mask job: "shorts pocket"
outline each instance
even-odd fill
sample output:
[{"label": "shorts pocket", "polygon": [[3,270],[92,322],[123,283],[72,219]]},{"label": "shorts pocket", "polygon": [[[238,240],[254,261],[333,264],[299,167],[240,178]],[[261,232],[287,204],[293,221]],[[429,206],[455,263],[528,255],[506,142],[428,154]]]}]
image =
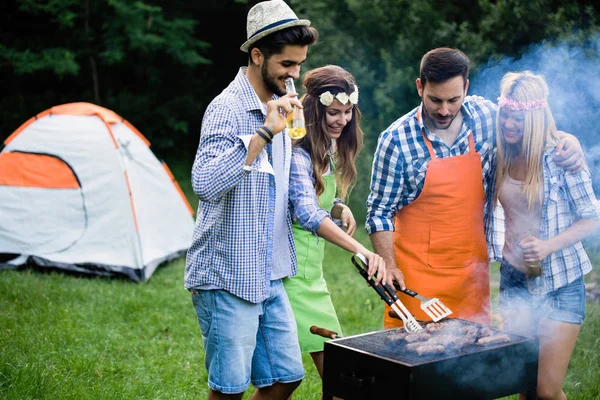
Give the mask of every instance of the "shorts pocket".
[{"label": "shorts pocket", "polygon": [[430,229],[430,234],[427,258],[430,267],[438,269],[463,268],[470,265],[476,260],[474,230],[472,224],[467,224],[449,227],[432,225]]},{"label": "shorts pocket", "polygon": [[207,338],[212,324],[212,314],[209,308],[213,305],[214,301],[214,290],[198,290],[196,294],[192,294],[192,301],[194,308],[196,312],[198,322],[203,338]]}]

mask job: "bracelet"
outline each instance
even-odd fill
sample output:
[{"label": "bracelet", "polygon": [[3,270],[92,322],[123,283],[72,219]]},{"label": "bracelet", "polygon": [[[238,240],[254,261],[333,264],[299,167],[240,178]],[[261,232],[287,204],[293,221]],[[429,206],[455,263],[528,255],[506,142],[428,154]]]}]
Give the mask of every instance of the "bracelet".
[{"label": "bracelet", "polygon": [[271,143],[271,139],[264,133],[263,133],[260,129],[255,132],[265,140],[267,144]]},{"label": "bracelet", "polygon": [[264,125],[259,128],[262,129],[270,136],[271,140],[274,136],[273,132],[268,128]]},{"label": "bracelet", "polygon": [[262,127],[260,127],[259,126],[258,131],[260,131],[266,135],[272,140],[273,138],[273,136],[269,135],[267,131]]}]

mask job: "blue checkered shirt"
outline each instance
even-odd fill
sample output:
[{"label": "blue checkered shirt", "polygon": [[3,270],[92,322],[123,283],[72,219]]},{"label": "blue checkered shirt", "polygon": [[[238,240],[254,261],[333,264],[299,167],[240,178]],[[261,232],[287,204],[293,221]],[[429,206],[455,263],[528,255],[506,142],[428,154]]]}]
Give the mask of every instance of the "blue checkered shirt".
[{"label": "blue checkered shirt", "polygon": [[[314,175],[312,162],[308,153],[302,148],[295,146],[292,151],[292,155],[289,192],[290,210],[293,220],[302,226],[302,228],[311,232],[316,235],[316,232],[325,218],[328,217],[341,227],[340,220],[332,218],[328,211],[320,207],[314,185]],[[333,204],[343,203],[342,199],[335,199]]]},{"label": "blue checkered shirt", "polygon": [[[545,151],[543,162],[544,195],[542,207],[540,231],[536,237],[546,240],[563,232],[567,229],[576,221],[581,219],[600,220],[600,208],[593,189],[589,170],[585,169],[577,173],[566,172],[554,162],[554,146]],[[548,290],[556,290],[574,281],[592,270],[592,264],[580,241],[576,243],[551,254],[542,261],[542,267],[545,284]],[[500,247],[504,243],[497,243]]]},{"label": "blue checkered shirt", "polygon": [[394,215],[403,207],[413,202],[419,195],[423,189],[428,163],[431,159],[421,132],[424,129],[438,158],[456,156],[468,153],[468,135],[472,130],[476,150],[480,155],[482,166],[482,182],[486,195],[484,220],[490,260],[498,259],[501,255],[501,247],[496,246],[493,236],[498,234],[492,208],[495,190],[495,122],[497,106],[493,103],[478,96],[466,96],[461,109],[463,120],[461,130],[452,146],[448,146],[438,137],[427,130],[421,117],[420,121],[417,116],[421,111],[422,104],[390,125],[379,137],[372,168],[371,191],[367,201],[366,229],[369,234],[379,231],[394,231]]},{"label": "blue checkered shirt", "polygon": [[[254,171],[248,172],[243,169],[247,155],[247,150],[242,138],[252,136],[265,119],[260,102],[245,74],[245,68],[241,68],[236,77],[225,90],[208,105],[203,118],[199,145],[192,171],[192,186],[199,199],[193,240],[187,255],[184,284],[187,289],[208,286],[218,287],[250,302],[257,303],[265,300],[269,294],[271,272],[273,268],[273,240],[275,203],[276,195],[274,174],[258,170],[259,158],[252,165]],[[292,275],[296,274],[297,269],[290,215],[288,211],[287,216],[287,240],[292,260]],[[288,135],[284,135],[284,148],[290,148],[291,142]],[[290,156],[285,159],[289,171]],[[271,146],[266,145],[267,153]]]}]

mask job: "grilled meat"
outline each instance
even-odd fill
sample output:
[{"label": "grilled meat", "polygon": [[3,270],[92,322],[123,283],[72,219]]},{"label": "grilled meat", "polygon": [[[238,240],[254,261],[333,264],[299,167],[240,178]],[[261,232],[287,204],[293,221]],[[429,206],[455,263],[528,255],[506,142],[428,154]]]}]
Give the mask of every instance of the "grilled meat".
[{"label": "grilled meat", "polygon": [[404,337],[404,340],[410,343],[417,342],[422,342],[426,341],[432,337],[433,336],[429,333],[425,332],[419,332],[415,333],[411,333]]},{"label": "grilled meat", "polygon": [[486,345],[491,344],[506,343],[511,341],[510,337],[506,334],[498,334],[498,335],[482,337],[475,342],[479,345]]},{"label": "grilled meat", "polygon": [[417,347],[415,351],[420,356],[430,354],[436,354],[443,353],[445,350],[444,346],[439,344],[424,344],[422,345]]}]

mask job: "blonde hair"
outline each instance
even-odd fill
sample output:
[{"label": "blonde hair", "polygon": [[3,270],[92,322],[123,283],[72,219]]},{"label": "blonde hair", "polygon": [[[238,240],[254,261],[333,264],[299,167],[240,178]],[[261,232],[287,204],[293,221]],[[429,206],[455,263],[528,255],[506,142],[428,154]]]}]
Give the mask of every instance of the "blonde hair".
[{"label": "blonde hair", "polygon": [[[553,116],[547,103],[543,102],[543,106],[538,108],[524,111],[523,136],[520,146],[506,145],[500,124],[500,116],[502,109],[499,109],[496,119],[497,162],[496,187],[496,201],[497,201],[502,184],[508,174],[509,169],[516,158],[521,157],[526,160],[526,175],[523,187],[523,192],[527,199],[529,209],[532,209],[537,201],[541,201],[543,194],[543,167],[542,163],[544,151],[550,146],[554,146],[559,138]],[[524,71],[519,73],[512,72],[506,73],[502,79],[500,87],[501,91],[501,97],[510,99],[520,103],[532,103],[541,100],[546,100],[550,92],[543,76],[534,74],[530,71]]]}]

